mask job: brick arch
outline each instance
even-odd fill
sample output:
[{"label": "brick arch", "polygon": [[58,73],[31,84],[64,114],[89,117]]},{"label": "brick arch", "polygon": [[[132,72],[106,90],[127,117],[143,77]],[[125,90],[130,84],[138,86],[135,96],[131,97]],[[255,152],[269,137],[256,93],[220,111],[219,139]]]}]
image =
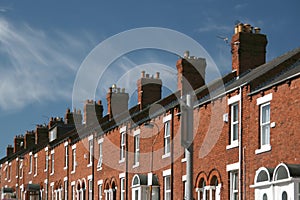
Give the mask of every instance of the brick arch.
[{"label": "brick arch", "polygon": [[82,185],[80,178],[78,181],[77,179],[76,188],[78,190],[80,190]]},{"label": "brick arch", "polygon": [[84,178],[82,178],[82,182],[81,187],[82,189],[86,189],[87,185],[86,183],[86,179]]},{"label": "brick arch", "polygon": [[218,183],[222,183],[220,173],[217,169],[214,169],[210,171],[208,178],[208,182],[210,185],[214,185],[215,178],[217,179]]},{"label": "brick arch", "polygon": [[206,173],[202,171],[203,172],[201,172],[197,175],[196,180],[195,188],[198,188],[200,185],[200,181],[203,180],[204,180],[204,181],[206,184],[207,186],[208,182],[208,181]]},{"label": "brick arch", "polygon": [[107,190],[110,188],[110,183],[109,179],[106,179],[104,182],[104,189]]},{"label": "brick arch", "polygon": [[117,182],[115,178],[113,176],[110,181],[110,187],[111,189],[114,183],[115,187],[117,184]]}]

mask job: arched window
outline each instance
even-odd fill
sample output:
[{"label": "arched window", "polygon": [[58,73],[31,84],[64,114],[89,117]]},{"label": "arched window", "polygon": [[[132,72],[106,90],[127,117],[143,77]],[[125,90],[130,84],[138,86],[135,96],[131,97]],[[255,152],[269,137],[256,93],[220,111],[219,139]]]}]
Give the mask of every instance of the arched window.
[{"label": "arched window", "polygon": [[288,199],[287,192],[285,190],[282,194],[282,200],[287,200]]},{"label": "arched window", "polygon": [[263,195],[263,200],[268,200],[267,194],[265,192]]},{"label": "arched window", "polygon": [[271,177],[270,173],[272,173],[273,169],[269,169],[264,167],[259,168],[256,172],[255,178],[254,182],[255,184],[263,182],[267,182],[271,181]]},{"label": "arched window", "polygon": [[136,175],[133,177],[132,184],[132,200],[140,200],[141,198],[141,190],[140,183],[140,179],[138,175]]},{"label": "arched window", "polygon": [[199,187],[197,192],[198,200],[206,200],[206,193],[205,189],[206,183],[204,179],[205,178],[201,178],[199,182],[198,188]]},{"label": "arched window", "polygon": [[282,163],[283,164],[278,165],[275,170],[275,172],[274,181],[286,179],[290,177],[289,172],[289,171],[286,165]]}]

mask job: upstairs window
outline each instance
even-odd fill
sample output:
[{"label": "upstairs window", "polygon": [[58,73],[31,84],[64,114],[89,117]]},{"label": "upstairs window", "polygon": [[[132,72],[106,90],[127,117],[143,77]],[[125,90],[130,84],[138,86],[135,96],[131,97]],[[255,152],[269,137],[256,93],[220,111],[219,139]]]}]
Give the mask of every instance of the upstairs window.
[{"label": "upstairs window", "polygon": [[74,146],[76,145],[72,146],[72,171],[74,174],[76,167],[76,163],[77,165],[76,160],[76,146]]},{"label": "upstairs window", "polygon": [[260,139],[261,147],[265,145],[270,145],[270,103],[267,103],[260,106],[260,134],[261,138]]},{"label": "upstairs window", "polygon": [[230,174],[230,200],[238,200],[238,171],[231,171]]},{"label": "upstairs window", "polygon": [[65,151],[64,162],[64,168],[67,168],[68,164],[68,144],[66,143],[64,147]]},{"label": "upstairs window", "polygon": [[33,153],[29,154],[29,174],[33,173],[32,172],[33,164],[33,158],[32,154]]},{"label": "upstairs window", "polygon": [[120,140],[120,161],[124,161],[125,159],[125,154],[126,150],[125,148],[126,142],[125,144],[126,140],[126,133],[124,130],[122,133],[121,131]]},{"label": "upstairs window", "polygon": [[231,144],[237,143],[238,141],[239,125],[239,110],[238,103],[236,103],[231,105]]},{"label": "upstairs window", "polygon": [[164,154],[170,154],[170,134],[171,130],[170,125],[170,121],[166,121],[168,122],[165,122],[164,127]]},{"label": "upstairs window", "polygon": [[102,169],[103,159],[103,139],[102,137],[99,141],[98,139],[98,148],[99,146],[98,153],[99,157],[98,158],[97,168],[98,170]]},{"label": "upstairs window", "polygon": [[88,142],[89,144],[89,164],[87,165],[91,166],[92,165],[93,157],[93,138],[91,138],[91,140],[90,138]]},{"label": "upstairs window", "polygon": [[54,162],[55,162],[54,157],[54,149],[51,153],[51,174],[55,173],[54,172],[54,167],[55,169]]},{"label": "upstairs window", "polygon": [[140,148],[140,130],[138,130],[134,132],[134,166],[138,166],[139,164]]},{"label": "upstairs window", "polygon": [[34,175],[36,176],[37,175],[38,163],[38,157],[36,153],[34,156]]}]

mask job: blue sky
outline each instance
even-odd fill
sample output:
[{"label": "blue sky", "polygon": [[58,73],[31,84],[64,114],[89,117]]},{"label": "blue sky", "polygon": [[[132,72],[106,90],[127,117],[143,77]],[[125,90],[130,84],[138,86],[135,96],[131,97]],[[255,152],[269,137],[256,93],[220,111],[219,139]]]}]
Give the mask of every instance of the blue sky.
[{"label": "blue sky", "polygon": [[[72,106],[72,90],[76,74],[81,64],[90,52],[100,43],[111,36],[130,29],[145,27],[161,27],[178,31],[192,38],[202,45],[214,60],[222,74],[231,71],[231,60],[230,47],[216,36],[223,36],[231,38],[236,20],[260,27],[268,37],[267,60],[274,58],[294,48],[299,47],[299,34],[300,30],[299,21],[300,16],[299,11],[300,4],[299,0],[287,1],[245,1],[241,0],[227,1],[208,0],[162,1],[153,0],[149,1],[98,1],[94,0],[88,1],[70,0],[66,1],[0,0],[0,7],[0,158],[5,155],[7,145],[12,143],[15,135],[24,134],[26,130],[33,130],[36,124],[48,123],[49,117],[54,116],[63,116],[67,108]],[[159,63],[165,66],[171,66],[175,71],[176,56],[156,50],[143,50],[145,51],[134,52],[116,60],[114,64],[115,68],[110,74],[115,76],[106,79],[104,83],[99,85],[96,96],[106,105],[105,94],[109,85],[117,81],[123,74],[119,73],[117,66],[126,66],[127,69],[137,64],[150,70],[148,63]],[[166,84],[172,85],[172,81],[176,84],[176,75],[167,76]],[[131,102],[135,102],[133,91]],[[134,89],[135,85],[126,84]]]}]

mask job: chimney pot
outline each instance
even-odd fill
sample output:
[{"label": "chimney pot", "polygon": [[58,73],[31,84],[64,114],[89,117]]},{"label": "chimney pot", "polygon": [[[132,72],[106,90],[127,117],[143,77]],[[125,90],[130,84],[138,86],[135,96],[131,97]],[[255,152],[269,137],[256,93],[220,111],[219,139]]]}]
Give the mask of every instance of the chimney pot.
[{"label": "chimney pot", "polygon": [[145,76],[145,71],[142,71],[141,73],[141,77],[144,78]]},{"label": "chimney pot", "polygon": [[259,27],[255,27],[254,30],[255,35],[256,34],[260,34],[261,29]]},{"label": "chimney pot", "polygon": [[149,74],[146,74],[146,78],[149,78]]},{"label": "chimney pot", "polygon": [[239,33],[244,31],[244,27],[243,23],[240,23],[236,26],[238,26],[238,29],[237,29]]},{"label": "chimney pot", "polygon": [[156,79],[159,79],[160,77],[160,73],[158,72],[156,72]]},{"label": "chimney pot", "polygon": [[184,52],[184,58],[189,58],[190,52],[188,50]]}]

